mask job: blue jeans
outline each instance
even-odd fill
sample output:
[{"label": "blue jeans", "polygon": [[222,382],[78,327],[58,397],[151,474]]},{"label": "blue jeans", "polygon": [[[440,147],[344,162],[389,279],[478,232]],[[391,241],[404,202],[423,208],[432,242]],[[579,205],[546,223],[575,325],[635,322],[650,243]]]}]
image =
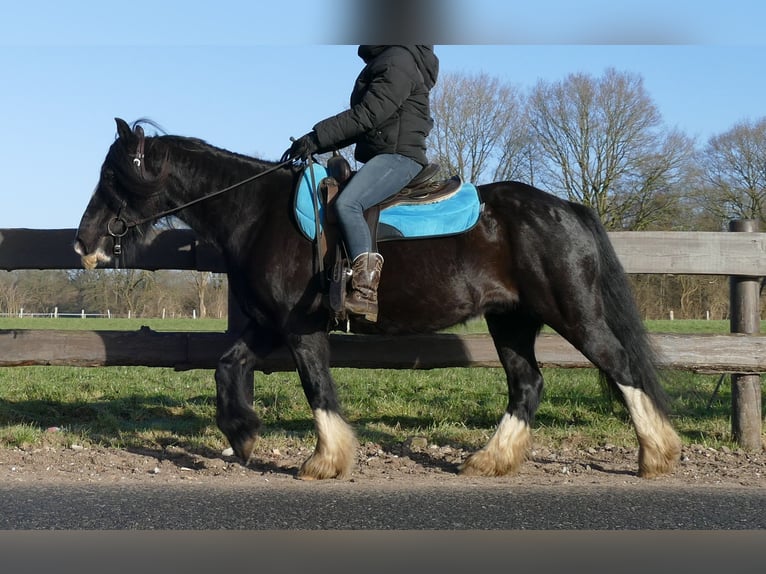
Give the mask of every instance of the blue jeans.
[{"label": "blue jeans", "polygon": [[397,154],[382,154],[372,158],[359,169],[336,200],[335,207],[345,241],[349,257],[352,262],[359,254],[372,251],[372,242],[369,227],[364,217],[364,211],[396,194],[414,178],[423,167],[413,159]]}]

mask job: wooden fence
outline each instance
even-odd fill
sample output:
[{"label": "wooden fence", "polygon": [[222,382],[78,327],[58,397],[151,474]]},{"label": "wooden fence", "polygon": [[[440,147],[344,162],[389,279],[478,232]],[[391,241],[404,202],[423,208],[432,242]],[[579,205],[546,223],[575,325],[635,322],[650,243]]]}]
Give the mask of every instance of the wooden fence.
[{"label": "wooden fence", "polygon": [[[652,335],[665,367],[699,372],[731,374],[734,439],[746,448],[761,448],[761,394],[760,373],[766,372],[766,337],[758,337],[760,321],[759,294],[760,278],[766,276],[766,233],[758,233],[755,221],[740,221],[731,223],[730,232],[612,232],[609,236],[627,273],[726,275],[730,277],[731,335]],[[171,367],[177,369],[214,368],[219,357],[231,343],[242,320],[235,303],[230,301],[229,328],[226,333],[195,332],[191,333],[156,332],[145,328],[135,332],[32,330],[0,330],[0,366],[43,365],[104,366],[117,365]],[[456,335],[446,334],[391,337],[331,334],[332,367],[422,369],[446,367],[501,367],[494,346],[487,335]],[[80,258],[71,250],[75,230],[0,229],[0,269],[80,269]],[[199,242],[191,230],[169,230],[158,233],[131,267],[150,270],[173,269],[225,272],[221,258],[213,247]],[[535,347],[540,366],[592,367],[591,363],[558,335],[542,334]],[[262,372],[293,370],[293,361],[284,350],[278,351],[263,364]]]}]

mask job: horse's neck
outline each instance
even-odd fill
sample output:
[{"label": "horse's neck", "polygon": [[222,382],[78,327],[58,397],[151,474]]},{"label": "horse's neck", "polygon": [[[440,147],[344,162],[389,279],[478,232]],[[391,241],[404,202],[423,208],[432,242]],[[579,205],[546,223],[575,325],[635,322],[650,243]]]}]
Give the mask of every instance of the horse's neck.
[{"label": "horse's neck", "polygon": [[[176,203],[196,202],[180,211],[178,217],[200,237],[212,242],[225,252],[233,245],[241,246],[241,235],[259,224],[274,211],[270,208],[271,201],[282,199],[288,200],[291,194],[290,183],[282,174],[267,174],[241,186],[237,184],[269,169],[272,165],[238,156],[229,159],[224,156],[217,166],[202,172],[192,164],[185,169],[186,177],[178,180],[171,192]],[[278,193],[274,193],[274,187],[285,187]],[[204,163],[209,166],[214,162],[208,160]],[[222,178],[220,174],[233,174]]]}]

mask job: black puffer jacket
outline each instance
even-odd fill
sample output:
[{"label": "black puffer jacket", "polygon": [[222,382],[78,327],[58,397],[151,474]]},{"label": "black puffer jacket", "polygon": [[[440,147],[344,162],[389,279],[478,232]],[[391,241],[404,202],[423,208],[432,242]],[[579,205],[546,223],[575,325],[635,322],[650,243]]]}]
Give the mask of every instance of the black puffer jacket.
[{"label": "black puffer jacket", "polygon": [[376,155],[384,153],[397,153],[411,158],[423,165],[427,164],[425,140],[434,123],[430,115],[429,91],[435,84],[438,74],[439,62],[431,46],[419,45],[402,46],[392,45],[361,45],[357,51],[366,64],[357,79],[350,99],[350,108],[318,123],[313,128],[316,133],[320,152],[338,149],[356,143],[355,158],[363,164]]}]

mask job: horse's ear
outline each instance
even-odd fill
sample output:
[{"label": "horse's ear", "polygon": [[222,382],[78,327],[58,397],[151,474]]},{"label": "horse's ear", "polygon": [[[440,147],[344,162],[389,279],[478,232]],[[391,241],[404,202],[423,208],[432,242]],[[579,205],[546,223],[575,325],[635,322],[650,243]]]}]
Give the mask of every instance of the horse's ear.
[{"label": "horse's ear", "polygon": [[117,126],[117,131],[119,138],[126,141],[130,140],[132,136],[132,132],[128,124],[123,119],[119,118],[114,118]]}]

